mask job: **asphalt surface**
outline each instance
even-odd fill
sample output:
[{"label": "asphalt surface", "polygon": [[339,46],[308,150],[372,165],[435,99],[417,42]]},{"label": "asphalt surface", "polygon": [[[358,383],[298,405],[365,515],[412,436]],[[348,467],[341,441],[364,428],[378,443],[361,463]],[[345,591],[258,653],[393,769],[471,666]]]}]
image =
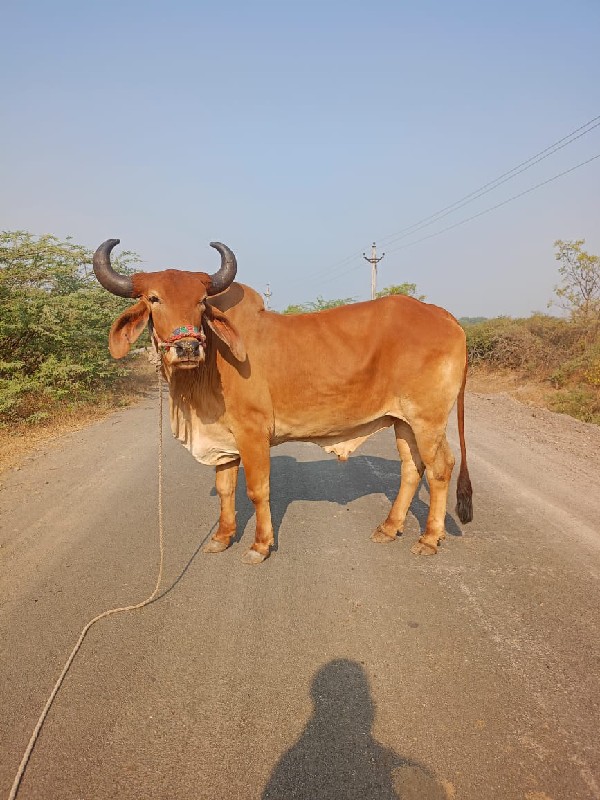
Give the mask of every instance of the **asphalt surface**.
[{"label": "asphalt surface", "polygon": [[[47,800],[157,798],[372,800],[552,800],[600,797],[600,663],[599,632],[600,522],[599,429],[577,428],[590,451],[582,456],[562,418],[551,417],[559,435],[548,441],[548,417],[499,407],[492,399],[470,396],[467,407],[467,441],[476,519],[462,528],[452,514],[447,519],[448,536],[437,557],[415,557],[409,552],[427,515],[428,492],[425,482],[414,500],[404,536],[392,544],[376,545],[368,537],[385,515],[398,483],[398,459],[390,430],[373,437],[345,465],[310,445],[285,445],[272,450],[272,499],[278,547],[264,564],[249,568],[240,558],[253,539],[253,518],[242,475],[238,492],[239,540],[225,553],[205,556],[200,549],[219,517],[211,469],[200,465],[167,433],[164,446],[166,557],[162,594],[150,607],[101,621],[87,636],[43,727],[18,796]],[[156,400],[148,401],[65,438],[0,478],[0,659],[0,798],[5,798],[42,707],[84,623],[104,609],[141,600],[153,590],[157,569],[156,452]],[[456,453],[455,423],[450,439]]]}]

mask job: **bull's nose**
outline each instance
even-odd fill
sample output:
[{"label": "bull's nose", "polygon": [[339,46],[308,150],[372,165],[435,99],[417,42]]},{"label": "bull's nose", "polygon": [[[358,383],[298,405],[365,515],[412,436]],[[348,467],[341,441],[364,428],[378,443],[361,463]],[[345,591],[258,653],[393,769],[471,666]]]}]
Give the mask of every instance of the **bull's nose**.
[{"label": "bull's nose", "polygon": [[185,339],[177,343],[175,349],[178,358],[197,358],[200,353],[200,342],[196,339]]}]

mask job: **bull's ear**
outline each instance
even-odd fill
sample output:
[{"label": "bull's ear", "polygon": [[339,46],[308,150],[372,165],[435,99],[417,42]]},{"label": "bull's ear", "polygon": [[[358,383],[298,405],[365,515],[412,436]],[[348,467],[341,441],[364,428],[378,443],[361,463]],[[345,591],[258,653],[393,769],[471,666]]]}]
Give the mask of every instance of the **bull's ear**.
[{"label": "bull's ear", "polygon": [[213,306],[207,304],[204,315],[207,323],[211,329],[229,348],[234,357],[241,362],[245,361],[246,357],[246,348],[238,332],[224,314]]},{"label": "bull's ear", "polygon": [[112,325],[109,335],[109,349],[111,354],[114,358],[119,359],[126,355],[129,351],[130,345],[136,341],[143,331],[149,317],[149,308],[144,301],[141,301],[130,307],[119,316]]}]

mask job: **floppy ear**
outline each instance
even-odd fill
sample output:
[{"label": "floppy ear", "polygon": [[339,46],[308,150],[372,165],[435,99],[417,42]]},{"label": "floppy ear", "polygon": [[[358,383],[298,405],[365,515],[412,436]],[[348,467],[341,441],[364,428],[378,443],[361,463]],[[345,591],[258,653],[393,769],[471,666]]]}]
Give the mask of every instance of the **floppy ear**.
[{"label": "floppy ear", "polygon": [[129,351],[130,345],[136,341],[143,331],[148,320],[150,311],[147,305],[144,301],[140,301],[130,307],[119,316],[112,325],[109,335],[109,349],[111,354],[114,358],[119,359],[126,355]]},{"label": "floppy ear", "polygon": [[240,336],[235,328],[223,313],[213,306],[207,304],[204,313],[204,318],[211,329],[229,348],[234,357],[241,362],[245,361],[246,357],[246,348]]}]

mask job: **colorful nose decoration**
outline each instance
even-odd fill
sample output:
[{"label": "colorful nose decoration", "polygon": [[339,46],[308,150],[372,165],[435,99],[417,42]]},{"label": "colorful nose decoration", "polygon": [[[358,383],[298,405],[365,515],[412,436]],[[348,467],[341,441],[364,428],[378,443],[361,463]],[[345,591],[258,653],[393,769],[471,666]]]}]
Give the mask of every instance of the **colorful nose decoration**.
[{"label": "colorful nose decoration", "polygon": [[181,326],[175,329],[170,336],[169,341],[174,341],[174,340],[190,336],[195,337],[201,335],[201,331],[195,326],[189,326]]},{"label": "colorful nose decoration", "polygon": [[204,344],[205,336],[201,329],[195,326],[187,325],[189,326],[181,326],[175,329],[169,338],[163,342],[161,342],[159,346],[167,349],[173,345],[177,341],[183,338],[195,338]]}]

